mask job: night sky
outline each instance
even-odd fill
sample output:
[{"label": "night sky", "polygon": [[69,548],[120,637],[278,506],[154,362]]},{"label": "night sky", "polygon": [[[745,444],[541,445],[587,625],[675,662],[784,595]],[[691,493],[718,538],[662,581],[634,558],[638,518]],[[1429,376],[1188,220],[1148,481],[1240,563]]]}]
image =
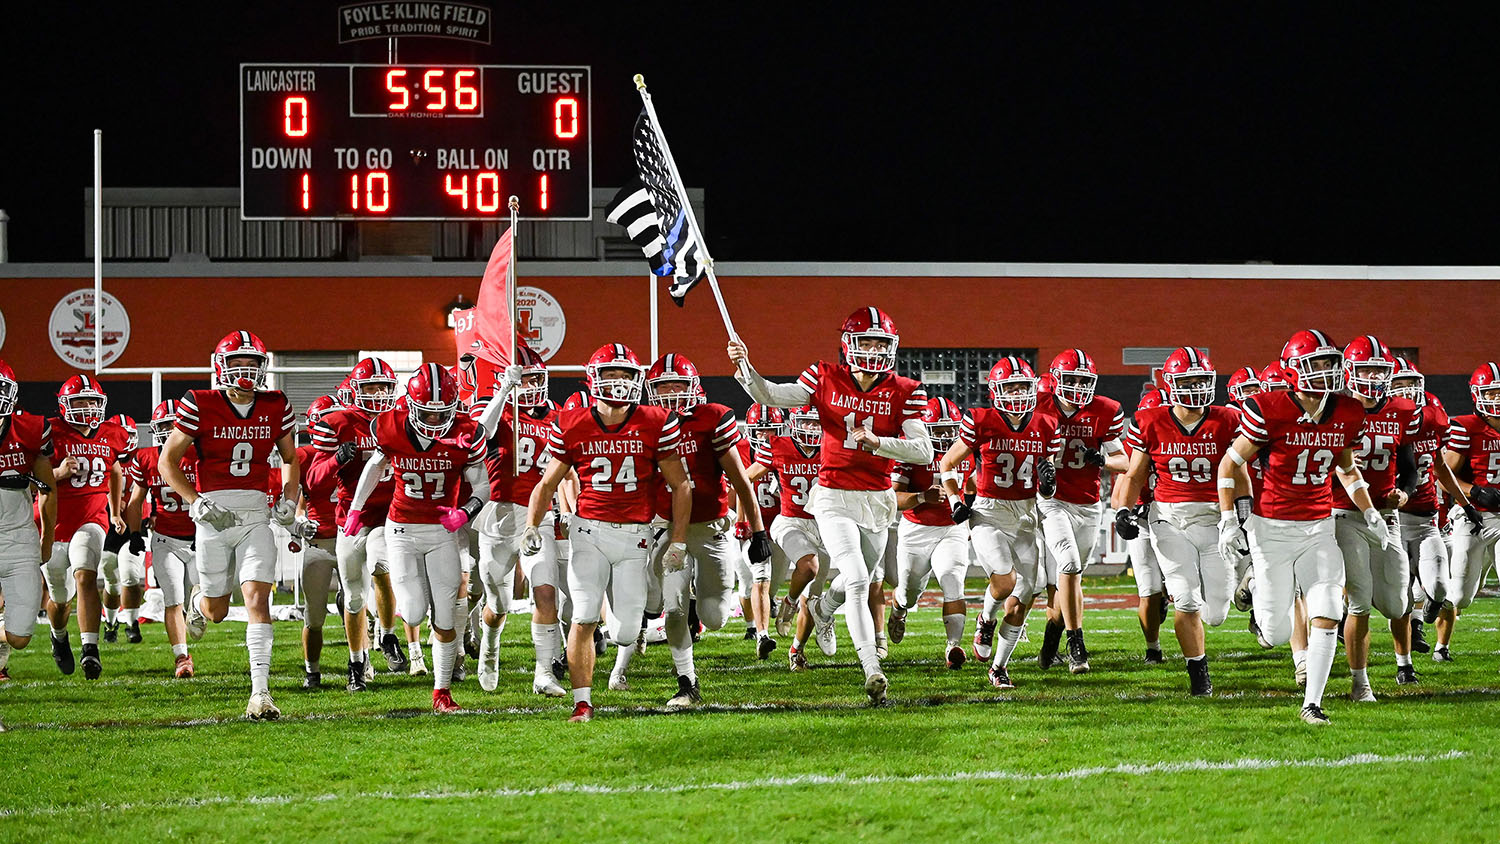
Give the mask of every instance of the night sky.
[{"label": "night sky", "polygon": [[[628,136],[639,106],[630,75],[645,73],[687,184],[707,189],[709,242],[719,260],[1243,262],[1385,264],[1500,264],[1493,230],[1500,187],[1493,113],[1500,96],[1500,9],[1473,12],[1418,4],[1311,12],[1300,4],[1137,4],[1036,4],[1008,13],[953,4],[905,4],[898,15],[807,13],[803,4],[714,4],[696,13],[671,4],[497,3],[493,46],[407,39],[400,59],[508,64],[590,64],[593,69],[595,186],[615,186],[629,173]],[[106,130],[106,186],[236,186],[238,161],[236,66],[243,61],[384,61],[384,43],[335,44],[335,2],[10,4],[0,16],[5,85],[0,90],[0,209],[10,213],[11,261],[81,260],[83,253],[83,188],[91,182],[91,129]]]}]

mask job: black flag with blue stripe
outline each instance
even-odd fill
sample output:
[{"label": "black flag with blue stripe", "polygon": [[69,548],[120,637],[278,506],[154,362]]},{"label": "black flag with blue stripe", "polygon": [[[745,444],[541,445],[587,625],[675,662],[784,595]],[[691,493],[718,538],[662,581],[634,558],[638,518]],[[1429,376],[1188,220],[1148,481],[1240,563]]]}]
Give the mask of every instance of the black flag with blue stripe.
[{"label": "black flag with blue stripe", "polygon": [[669,292],[675,302],[681,307],[685,294],[705,275],[697,235],[689,223],[683,200],[677,193],[668,164],[651,125],[648,113],[643,109],[635,125],[632,141],[632,150],[639,176],[620,189],[607,208],[606,221],[624,226],[630,238],[645,253],[653,274],[671,279]]}]

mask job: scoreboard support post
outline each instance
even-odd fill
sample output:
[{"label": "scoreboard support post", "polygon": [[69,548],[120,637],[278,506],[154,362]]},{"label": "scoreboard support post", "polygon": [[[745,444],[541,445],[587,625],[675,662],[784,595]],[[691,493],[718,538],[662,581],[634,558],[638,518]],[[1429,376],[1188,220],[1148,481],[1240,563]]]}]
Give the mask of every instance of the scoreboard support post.
[{"label": "scoreboard support post", "polygon": [[93,136],[94,205],[93,209],[94,263],[94,371],[96,378],[102,369],[102,267],[103,238],[102,207],[102,130],[94,129]]}]

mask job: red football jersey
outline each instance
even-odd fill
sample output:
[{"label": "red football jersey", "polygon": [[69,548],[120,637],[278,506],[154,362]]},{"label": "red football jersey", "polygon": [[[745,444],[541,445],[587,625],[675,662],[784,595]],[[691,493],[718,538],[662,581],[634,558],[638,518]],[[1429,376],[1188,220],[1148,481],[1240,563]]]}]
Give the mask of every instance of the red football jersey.
[{"label": "red football jersey", "polygon": [[191,390],[180,400],[176,428],[194,440],[198,467],[198,491],[237,490],[266,491],[270,486],[270,457],[280,439],[296,429],[295,417],[287,398],[280,391],[259,391],[248,409],[243,411],[231,404],[223,390]]},{"label": "red football jersey", "polygon": [[58,513],[55,541],[66,542],[81,525],[93,523],[109,529],[109,481],[111,468],[129,459],[128,434],[119,424],[106,420],[91,435],[78,432],[76,428],[61,418],[53,418],[51,424],[55,466],[70,457],[76,458],[79,467],[77,472],[56,484]]},{"label": "red football jersey", "polygon": [[[328,474],[313,476],[304,470],[301,475],[300,486],[306,517],[317,522],[319,527],[315,538],[323,539],[335,537],[337,530],[336,503],[338,499],[338,485],[334,476]],[[314,445],[298,446],[297,452],[300,464],[305,467],[318,458],[318,448]]]},{"label": "red football jersey", "polygon": [[1169,406],[1138,410],[1125,441],[1128,450],[1140,449],[1147,452],[1155,479],[1154,500],[1166,503],[1195,502],[1218,502],[1217,474],[1219,463],[1239,434],[1239,410],[1211,405],[1204,416],[1191,430],[1183,425]]},{"label": "red football jersey", "polygon": [[1306,413],[1291,391],[1275,391],[1250,397],[1243,404],[1240,433],[1258,445],[1267,456],[1259,492],[1254,498],[1253,512],[1265,518],[1294,521],[1309,521],[1331,517],[1333,503],[1332,482],[1338,457],[1344,449],[1357,446],[1364,426],[1365,410],[1357,399],[1340,395],[1326,395],[1321,414],[1315,418]]},{"label": "red football jersey", "polygon": [[1436,462],[1442,460],[1442,452],[1447,444],[1447,437],[1450,420],[1442,405],[1431,394],[1421,409],[1419,431],[1411,440],[1418,469],[1418,486],[1402,511],[1424,515],[1430,515],[1439,509],[1438,486],[1434,469]]},{"label": "red football jersey", "polygon": [[860,390],[848,366],[821,361],[805,369],[796,382],[811,392],[809,405],[818,412],[822,430],[820,485],[832,489],[861,490],[885,490],[891,487],[890,475],[894,461],[863,450],[856,445],[852,437],[853,428],[863,426],[879,436],[903,437],[902,425],[907,419],[921,419],[927,400],[925,390],[918,381],[891,373],[881,374],[869,390]]},{"label": "red football jersey", "polygon": [[773,436],[767,438],[754,452],[755,462],[774,470],[780,489],[780,514],[786,516],[807,519],[813,518],[806,510],[811,489],[818,481],[821,471],[821,450],[817,448],[805,449],[789,436]]},{"label": "red football jersey", "polygon": [[1467,414],[1451,418],[1448,434],[1448,449],[1462,456],[1470,471],[1472,483],[1490,487],[1500,487],[1500,434],[1482,417],[1477,414]]},{"label": "red football jersey", "polygon": [[[691,522],[706,522],[725,516],[728,511],[727,478],[718,460],[740,441],[736,417],[730,408],[716,403],[700,403],[679,415],[679,434],[676,449],[681,458],[688,477],[693,499]],[[656,488],[656,513],[660,518],[671,519],[671,494],[663,483]]]},{"label": "red football jersey", "polygon": [[[167,483],[160,473],[158,467],[160,452],[159,447],[140,447],[127,467],[127,474],[133,483],[144,488],[151,507],[151,524],[152,530],[163,535],[181,539],[191,539],[195,534],[195,525],[189,514],[189,507]],[[196,455],[190,451],[180,461],[179,466],[189,483],[197,485]]]},{"label": "red football jersey", "polygon": [[474,441],[467,447],[460,447],[454,442],[463,436],[473,440],[477,437],[477,425],[465,415],[458,414],[444,439],[430,441],[423,449],[408,426],[406,412],[387,412],[376,417],[373,427],[377,447],[386,457],[394,477],[392,499],[388,515],[389,521],[407,524],[438,524],[440,519],[439,506],[457,507],[465,468],[483,463],[485,447],[483,441]]},{"label": "red football jersey", "polygon": [[[519,420],[519,439],[516,438],[516,424],[511,407],[505,410],[487,444],[486,464],[491,484],[490,500],[528,504],[533,490],[540,481],[551,458],[547,450],[552,424],[560,415],[556,406],[549,403],[535,408],[522,408]],[[478,419],[491,399],[486,396],[470,409],[471,418]],[[514,455],[513,451],[519,454],[519,475]]]},{"label": "red football jersey", "polygon": [[[345,519],[363,469],[377,448],[373,419],[396,412],[372,415],[355,408],[347,408],[325,414],[315,423],[310,432],[320,470],[313,473],[312,484],[321,485],[326,474],[334,474],[334,521],[341,525]],[[377,525],[384,523],[393,496],[393,477],[389,468],[362,508],[362,519],[366,524]],[[340,467],[333,456],[340,445],[347,442],[355,443],[359,451],[355,459]]]},{"label": "red football jersey", "polygon": [[[894,468],[892,477],[893,483],[904,483],[908,492],[922,492],[936,485],[941,472],[939,464],[942,455],[936,455],[931,463],[925,466],[914,466],[900,462]],[[920,503],[916,507],[903,511],[902,515],[907,520],[917,524],[936,526],[953,526],[951,507],[943,497],[937,502]],[[959,471],[962,476],[958,486],[962,490],[974,467],[974,458],[971,454],[960,464]]]},{"label": "red football jersey", "polygon": [[[39,456],[51,456],[53,452],[51,424],[47,418],[17,411],[8,417],[0,418],[0,426],[4,427],[0,435],[0,473],[29,474]],[[30,492],[18,490],[14,496],[8,492],[0,493],[0,531],[9,531],[34,523],[35,506]]]},{"label": "red football jersey", "polygon": [[[1367,412],[1363,434],[1355,444],[1356,456],[1361,460],[1362,476],[1369,485],[1370,498],[1379,506],[1381,500],[1395,490],[1397,469],[1396,453],[1399,446],[1417,437],[1421,429],[1421,415],[1413,402],[1406,398],[1391,396]],[[1340,483],[1332,486],[1335,509],[1354,510],[1354,505]]]},{"label": "red football jersey", "polygon": [[1039,395],[1037,411],[1054,417],[1063,445],[1062,457],[1057,469],[1057,500],[1075,504],[1095,504],[1100,500],[1101,468],[1087,464],[1084,454],[1085,449],[1101,450],[1103,444],[1120,438],[1126,430],[1121,405],[1109,397],[1097,396],[1087,405],[1076,409],[1071,415],[1064,413],[1052,394]]},{"label": "red football jersey", "polygon": [[961,421],[960,438],[977,456],[977,492],[979,497],[1003,500],[1022,500],[1032,498],[1037,494],[1036,467],[1039,461],[1049,459],[1062,449],[1062,438],[1058,432],[1056,417],[1033,411],[1022,418],[1018,427],[1013,427],[1002,412],[990,406],[966,411]]},{"label": "red football jersey", "polygon": [[[768,472],[751,485],[756,497],[756,504],[760,511],[764,528],[768,530],[780,510],[779,489],[773,472]],[[742,437],[735,445],[740,454],[742,464],[748,469],[756,462],[754,445],[748,437]],[[744,513],[744,505],[740,503],[740,521],[748,521]]]},{"label": "red football jersey", "polygon": [[572,466],[578,473],[580,485],[577,512],[580,517],[607,522],[637,524],[649,523],[653,518],[655,488],[663,483],[657,461],[675,456],[679,437],[679,421],[676,415],[658,407],[635,404],[628,410],[624,421],[615,426],[604,426],[593,407],[564,411],[554,423],[550,433],[548,449],[553,458]]}]

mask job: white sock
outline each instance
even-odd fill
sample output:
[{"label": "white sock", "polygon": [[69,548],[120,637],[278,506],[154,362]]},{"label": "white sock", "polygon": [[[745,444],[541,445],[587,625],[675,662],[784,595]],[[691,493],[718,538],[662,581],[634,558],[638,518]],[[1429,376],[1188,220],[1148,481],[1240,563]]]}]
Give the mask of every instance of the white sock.
[{"label": "white sock", "polygon": [[454,664],[454,655],[457,648],[458,641],[456,637],[454,640],[446,643],[438,639],[432,646],[433,656],[434,690],[446,689],[450,688]]},{"label": "white sock", "polygon": [[1312,704],[1320,706],[1335,654],[1337,642],[1337,631],[1332,628],[1322,628],[1313,626],[1309,632],[1309,645],[1306,653],[1307,683],[1304,698],[1304,705]]},{"label": "white sock", "polygon": [[173,645],[171,647],[174,659],[179,656],[184,656],[188,654],[188,647],[185,643]]},{"label": "white sock", "polygon": [[464,596],[460,596],[457,601],[455,607],[455,641],[458,642],[461,650],[465,637],[469,620],[466,608],[468,599]]},{"label": "white sock", "polygon": [[1306,665],[1307,661],[1307,650],[1298,650],[1294,649],[1292,652],[1293,661],[1295,666],[1301,667]]},{"label": "white sock", "polygon": [[419,658],[422,654],[421,644],[420,641],[412,641],[408,643],[408,649],[409,655],[413,658]]},{"label": "white sock", "polygon": [[268,691],[270,665],[273,640],[273,629],[271,623],[248,623],[246,630],[246,644],[251,675],[252,694]]},{"label": "white sock", "polygon": [[[305,671],[309,673],[320,673],[320,660],[304,660]],[[174,646],[174,652],[175,650],[177,646]],[[185,652],[186,648],[182,646]]]},{"label": "white sock", "polygon": [[616,676],[624,676],[628,670],[631,660],[636,650],[636,646],[634,642],[627,645],[617,646],[617,654],[614,668],[612,674]]},{"label": "white sock", "polygon": [[696,678],[693,655],[693,644],[687,618],[685,613],[669,612],[665,618],[665,629],[667,640],[677,674],[689,677],[690,681]]},{"label": "white sock", "polygon": [[591,703],[591,687],[586,686],[572,689],[572,694],[575,704],[582,702]]},{"label": "white sock", "polygon": [[[538,674],[550,671],[551,664],[558,657],[559,632],[557,623],[543,624],[532,622],[531,627],[531,633],[536,655],[536,669]],[[498,630],[496,634],[498,645]]]},{"label": "white sock", "polygon": [[105,621],[108,623],[112,624],[116,621],[117,613],[117,609],[110,607],[106,607],[104,611]]},{"label": "white sock", "polygon": [[793,650],[801,651],[805,644],[805,640],[799,638],[794,635],[793,637],[791,646]]},{"label": "white sock", "polygon": [[966,618],[964,613],[953,613],[943,615],[943,621],[947,643],[950,648],[959,645],[962,641]]},{"label": "white sock", "polygon": [[1146,648],[1149,650],[1160,650],[1159,640],[1150,640],[1146,642]]},{"label": "white sock", "polygon": [[356,650],[351,648],[349,651],[349,660],[351,663],[361,661],[363,658],[363,650]]},{"label": "white sock", "polygon": [[377,646],[381,644],[386,634],[390,631],[379,623],[378,618],[375,625],[375,635],[374,640]]},{"label": "white sock", "polygon": [[860,601],[849,601],[843,605],[845,623],[866,677],[881,670],[880,663],[876,651],[876,633],[873,620],[867,603]]},{"label": "white sock", "polygon": [[61,628],[52,627],[50,631],[52,639],[61,641],[69,639],[69,631],[65,624],[65,626]]},{"label": "white sock", "polygon": [[987,622],[992,622],[995,620],[1000,601],[991,594],[990,588],[986,586],[983,599],[983,607],[979,617],[981,621]]},{"label": "white sock", "polygon": [[1005,667],[1018,644],[1023,627],[1019,625],[1014,626],[1002,620],[998,630],[999,635],[992,661],[992,667]]},{"label": "white sock", "polygon": [[1192,662],[1204,660],[1206,657],[1206,653],[1193,657],[1187,657],[1186,661],[1190,663]]},{"label": "white sock", "polygon": [[1413,664],[1411,653],[1404,654],[1398,653],[1395,656],[1396,664],[1400,667],[1408,667]]},{"label": "white sock", "polygon": [[1351,669],[1351,677],[1352,685],[1356,687],[1369,685],[1368,680],[1368,668],[1362,669]]},{"label": "white sock", "polygon": [[128,608],[120,610],[120,615],[124,624],[127,626],[133,625],[139,617],[139,608]]},{"label": "white sock", "polygon": [[96,632],[91,633],[87,632],[81,632],[80,637],[81,643],[86,646],[91,644],[96,645],[98,644],[99,634]]}]

